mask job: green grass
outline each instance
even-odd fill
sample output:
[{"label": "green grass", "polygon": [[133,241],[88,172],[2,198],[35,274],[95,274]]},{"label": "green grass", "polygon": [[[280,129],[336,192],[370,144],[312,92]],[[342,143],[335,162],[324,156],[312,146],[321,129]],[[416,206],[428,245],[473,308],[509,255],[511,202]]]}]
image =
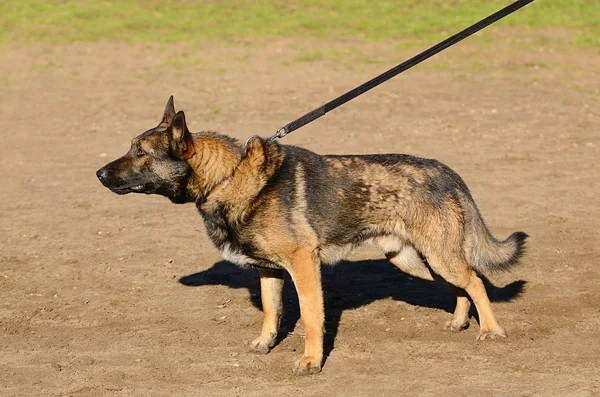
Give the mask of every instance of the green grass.
[{"label": "green grass", "polygon": [[170,58],[166,60],[161,63],[161,66],[170,66],[178,68],[181,68],[191,66],[196,66],[202,63],[203,62],[202,58],[197,57],[195,58],[190,59],[182,58]]},{"label": "green grass", "polygon": [[369,57],[365,56],[359,56],[354,58],[354,61],[358,63],[367,64],[379,64],[383,63],[383,60]]},{"label": "green grass", "polygon": [[595,89],[587,87],[584,87],[576,84],[574,87],[577,92],[582,93],[593,95],[600,95],[600,89]]},{"label": "green grass", "polygon": [[317,61],[323,59],[323,53],[320,51],[310,51],[302,53],[294,58],[294,61],[299,62],[312,62]]},{"label": "green grass", "polygon": [[28,69],[29,72],[34,72],[57,66],[52,62],[48,62],[50,63],[37,64],[30,67]]},{"label": "green grass", "polygon": [[490,66],[488,62],[480,60],[471,60],[468,65],[471,70],[476,71],[482,71],[489,68]]},{"label": "green grass", "polygon": [[448,63],[442,62],[430,62],[426,65],[431,69],[436,70],[443,70],[448,69],[450,65]]},{"label": "green grass", "polygon": [[[220,38],[269,35],[302,36],[323,38],[338,37],[355,37],[367,39],[395,39],[413,43],[427,43],[439,40],[475,22],[510,2],[503,0],[381,0],[295,0],[289,1],[271,0],[253,1],[245,0],[201,1],[179,0],[120,0],[106,1],[84,0],[0,0],[0,42],[60,42],[114,40],[160,42],[186,41],[201,37]],[[558,27],[573,29],[576,33],[578,45],[599,47],[600,43],[600,0],[537,0],[497,24],[503,26],[528,26],[536,29]]]}]

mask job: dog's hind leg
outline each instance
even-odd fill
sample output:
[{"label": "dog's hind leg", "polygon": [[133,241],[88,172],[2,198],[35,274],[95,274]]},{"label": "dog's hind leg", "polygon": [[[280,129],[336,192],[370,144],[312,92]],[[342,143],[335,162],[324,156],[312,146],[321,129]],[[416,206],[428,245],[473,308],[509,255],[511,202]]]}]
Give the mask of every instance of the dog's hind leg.
[{"label": "dog's hind leg", "polygon": [[282,291],[284,283],[284,274],[282,270],[259,269],[262,307],[264,317],[261,335],[251,343],[252,350],[258,353],[264,354],[268,353],[270,349],[275,343],[278,331],[280,320],[282,313]]},{"label": "dog's hind leg", "polygon": [[[427,264],[423,261],[418,253],[412,246],[404,245],[398,251],[386,253],[386,258],[402,271],[412,276],[427,280],[434,280],[441,278],[433,273]],[[442,279],[447,284],[457,293],[457,298],[455,310],[453,314],[452,319],[445,324],[445,329],[455,332],[462,330],[468,327],[469,321],[469,312],[471,303],[464,290],[456,287]]]},{"label": "dog's hind leg", "polygon": [[452,285],[447,283],[457,294],[457,298],[455,310],[453,314],[452,319],[445,324],[445,329],[454,332],[458,332],[469,327],[469,313],[471,306],[471,302],[468,297],[467,293],[463,290]]},{"label": "dog's hind leg", "polygon": [[[505,331],[498,325],[483,283],[476,273],[469,267],[467,262],[462,253],[451,253],[451,251],[446,251],[442,254],[437,253],[432,253],[427,256],[428,263],[433,271],[440,276],[447,282],[455,287],[462,289],[469,295],[475,304],[479,316],[480,330],[477,339],[482,340],[488,337],[493,338],[497,336],[507,337]],[[468,314],[468,300],[466,296],[460,297],[457,303],[457,316],[453,317],[452,322],[457,319],[457,324],[461,323],[461,318],[467,318]]]}]

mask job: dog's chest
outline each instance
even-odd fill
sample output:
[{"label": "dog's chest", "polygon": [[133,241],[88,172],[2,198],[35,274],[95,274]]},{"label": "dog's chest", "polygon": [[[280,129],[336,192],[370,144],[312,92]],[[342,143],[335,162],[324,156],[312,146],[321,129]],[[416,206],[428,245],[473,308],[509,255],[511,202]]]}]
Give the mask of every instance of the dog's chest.
[{"label": "dog's chest", "polygon": [[207,232],[211,240],[220,251],[224,259],[239,266],[248,266],[257,263],[257,261],[244,252],[248,249],[240,240],[239,231],[235,230],[227,221],[220,211],[209,214],[201,211],[205,224]]},{"label": "dog's chest", "polygon": [[221,246],[219,248],[224,259],[227,261],[243,267],[255,264],[256,262],[255,260],[246,255],[240,250],[233,246],[228,242],[226,242]]}]

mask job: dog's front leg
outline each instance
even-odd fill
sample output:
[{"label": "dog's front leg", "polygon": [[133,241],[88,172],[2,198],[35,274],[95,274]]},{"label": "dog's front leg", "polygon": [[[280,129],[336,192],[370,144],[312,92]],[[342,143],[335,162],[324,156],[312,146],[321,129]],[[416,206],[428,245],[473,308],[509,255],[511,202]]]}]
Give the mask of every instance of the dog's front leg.
[{"label": "dog's front leg", "polygon": [[279,324],[282,313],[282,290],[284,283],[284,274],[283,270],[259,269],[262,307],[264,316],[262,331],[260,336],[252,342],[251,346],[253,351],[263,354],[268,353],[270,349],[275,343],[278,331]]},{"label": "dog's front leg", "polygon": [[295,363],[294,370],[294,374],[311,374],[320,372],[323,358],[323,337],[324,317],[323,294],[321,284],[320,260],[317,255],[317,251],[307,251],[299,250],[295,252],[290,268],[290,273],[296,288],[298,295],[300,307],[302,324],[305,332],[305,350],[303,356]]}]

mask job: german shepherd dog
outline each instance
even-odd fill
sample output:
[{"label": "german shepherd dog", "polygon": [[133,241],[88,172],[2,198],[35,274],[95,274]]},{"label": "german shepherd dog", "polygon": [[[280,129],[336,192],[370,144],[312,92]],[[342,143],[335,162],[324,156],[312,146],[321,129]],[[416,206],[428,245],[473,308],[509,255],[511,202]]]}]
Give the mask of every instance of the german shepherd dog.
[{"label": "german shepherd dog", "polygon": [[506,335],[494,316],[484,285],[478,274],[510,270],[524,252],[526,233],[516,232],[503,241],[496,240],[489,232],[465,183],[453,170],[437,161],[400,154],[370,155],[319,155],[299,147],[283,145],[257,137],[242,145],[232,138],[212,132],[189,133],[183,111],[176,112],[171,96],[159,125],[134,138],[127,154],[96,171],[101,183],[117,194],[139,193],[164,195],[175,203],[194,202],[205,223],[208,235],[225,259],[243,267],[256,267],[259,272],[264,321],[261,334],[251,345],[255,352],[267,353],[275,342],[282,310],[283,271],[289,272],[298,293],[302,322],[305,332],[305,352],[295,363],[294,374],[320,373],[323,356],[324,312],[320,270],[323,264],[335,264],[357,245],[371,243],[379,247],[390,262],[409,275],[429,280],[440,280],[450,285],[457,293],[456,309],[446,328],[451,331],[460,331],[468,326],[471,301],[475,304],[479,317],[478,340]]}]

